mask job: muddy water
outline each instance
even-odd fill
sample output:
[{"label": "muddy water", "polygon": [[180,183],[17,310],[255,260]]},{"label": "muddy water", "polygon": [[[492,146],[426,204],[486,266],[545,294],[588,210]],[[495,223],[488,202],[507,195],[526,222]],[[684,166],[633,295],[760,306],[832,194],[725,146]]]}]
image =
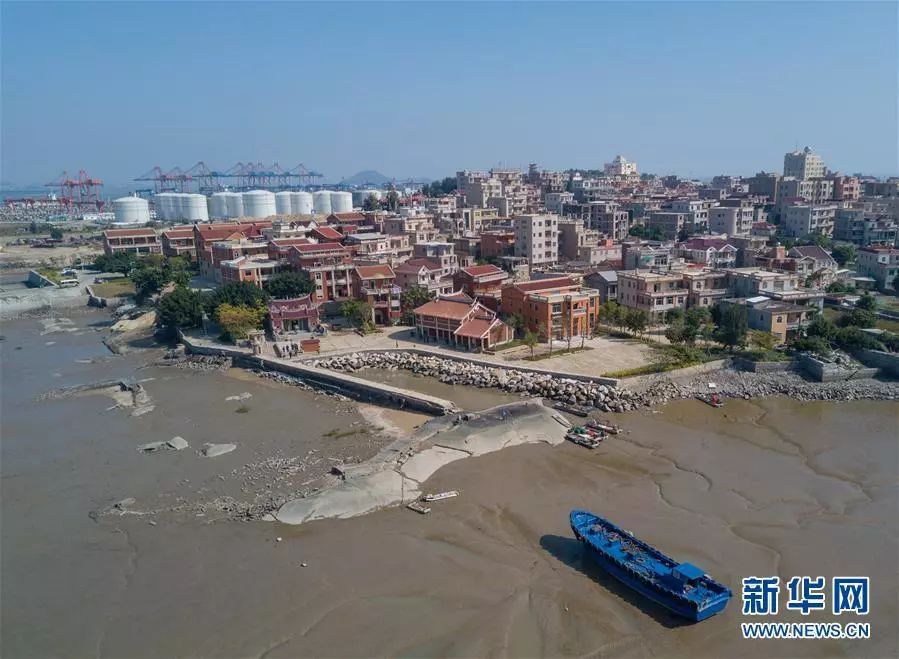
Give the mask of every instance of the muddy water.
[{"label": "muddy water", "polygon": [[[573,445],[517,447],[451,464],[431,477],[427,489],[460,489],[463,496],[436,506],[429,517],[394,508],[360,518],[290,527],[264,522],[215,521],[188,508],[175,513],[89,517],[88,513],[130,495],[139,511],[220,494],[254,496],[253,487],[230,472],[270,453],[301,454],[318,447],[327,456],[346,440],[348,452],[365,453],[353,436],[335,439],[323,435],[365,421],[357,406],[228,373],[195,373],[140,367],[146,353],[85,365],[74,360],[105,357],[91,328],[40,336],[41,326],[30,323],[4,325],[2,424],[2,653],[6,656],[372,656],[681,656],[704,657],[797,656],[894,656],[897,645],[899,417],[896,404],[865,402],[826,404],[774,400],[729,403],[723,413],[691,400],[619,419],[630,431],[592,453]],[[871,575],[873,639],[865,641],[742,641],[738,598],[721,617],[687,627],[611,582],[585,561],[567,526],[567,512],[581,506],[609,516],[679,559],[693,561],[737,591],[743,575]],[[132,419],[102,396],[33,403],[33,397],[47,388],[132,374],[143,379],[158,408],[146,416]],[[188,451],[141,456],[134,446],[178,434],[192,443]],[[205,462],[193,452],[204,441],[235,441],[236,452]],[[250,391],[249,413],[238,415],[224,397]],[[439,383],[417,382],[423,390],[463,402],[435,389]],[[485,401],[486,390],[463,393]]]}]

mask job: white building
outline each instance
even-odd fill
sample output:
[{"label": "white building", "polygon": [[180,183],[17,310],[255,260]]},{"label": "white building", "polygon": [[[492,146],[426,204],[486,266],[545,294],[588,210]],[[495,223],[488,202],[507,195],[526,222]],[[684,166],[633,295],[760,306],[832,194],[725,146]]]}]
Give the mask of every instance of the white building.
[{"label": "white building", "polygon": [[835,222],[835,216],[839,206],[835,204],[814,205],[810,204],[800,204],[786,207],[782,214],[781,223],[787,236],[799,238],[812,234],[820,234],[832,236]]},{"label": "white building", "polygon": [[561,214],[563,204],[568,203],[572,203],[574,200],[574,194],[570,192],[551,192],[545,194],[544,203],[547,212],[557,214]]},{"label": "white building", "polygon": [[515,255],[527,258],[531,269],[550,266],[558,262],[559,239],[558,232],[558,216],[553,214],[540,214],[538,215],[522,215],[514,219],[515,243]]},{"label": "white building", "polygon": [[754,219],[753,207],[737,207],[717,206],[709,209],[708,216],[709,231],[714,234],[726,234],[730,236],[744,236],[749,235]]},{"label": "white building", "polygon": [[825,168],[822,160],[820,156],[812,152],[809,147],[805,147],[802,151],[795,151],[784,155],[784,177],[794,177],[801,180],[823,177],[825,173]]},{"label": "white building", "polygon": [[625,158],[620,155],[616,155],[615,159],[610,163],[606,163],[604,167],[605,174],[611,176],[635,176],[638,172],[636,163],[627,161]]}]

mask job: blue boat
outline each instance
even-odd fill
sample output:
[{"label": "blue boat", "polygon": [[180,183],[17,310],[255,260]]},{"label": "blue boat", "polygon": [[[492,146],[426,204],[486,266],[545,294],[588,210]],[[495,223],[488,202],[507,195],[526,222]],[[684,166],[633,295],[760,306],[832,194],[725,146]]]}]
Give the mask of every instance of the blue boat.
[{"label": "blue boat", "polygon": [[700,568],[688,563],[679,563],[605,519],[586,511],[575,510],[570,513],[570,524],[575,536],[586,545],[591,555],[604,570],[627,586],[678,615],[693,621],[701,621],[723,610],[732,596],[730,589],[706,575]]}]

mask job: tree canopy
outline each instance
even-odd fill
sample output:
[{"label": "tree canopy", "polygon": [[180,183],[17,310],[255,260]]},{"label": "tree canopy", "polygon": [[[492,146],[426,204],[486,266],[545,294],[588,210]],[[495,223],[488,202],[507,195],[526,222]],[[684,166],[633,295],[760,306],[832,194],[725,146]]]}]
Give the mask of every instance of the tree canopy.
[{"label": "tree canopy", "polygon": [[241,306],[263,308],[268,299],[268,294],[261,289],[249,282],[231,282],[223,285],[210,295],[207,301],[207,309],[212,312],[224,303],[232,306]]},{"label": "tree canopy", "polygon": [[202,323],[203,310],[202,295],[198,292],[192,291],[182,286],[178,286],[170,293],[162,297],[159,303],[157,311],[157,325],[169,329],[199,327]]},{"label": "tree canopy", "polygon": [[217,306],[216,311],[216,319],[228,339],[235,342],[246,338],[250,331],[261,327],[265,314],[265,310],[254,307],[224,303]]},{"label": "tree canopy", "polygon": [[720,310],[720,318],[716,334],[716,340],[726,347],[731,348],[745,344],[748,330],[748,316],[746,307],[735,304],[729,304]]},{"label": "tree canopy", "polygon": [[285,272],[274,276],[268,281],[267,289],[270,296],[277,299],[286,299],[302,297],[311,293],[315,290],[314,284],[306,273],[298,272]]}]

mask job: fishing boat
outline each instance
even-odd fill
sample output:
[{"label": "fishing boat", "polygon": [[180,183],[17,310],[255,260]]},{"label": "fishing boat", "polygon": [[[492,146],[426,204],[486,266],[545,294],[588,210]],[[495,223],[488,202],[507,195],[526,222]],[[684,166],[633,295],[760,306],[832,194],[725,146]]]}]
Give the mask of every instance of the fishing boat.
[{"label": "fishing boat", "polygon": [[562,402],[558,402],[554,404],[555,409],[579,416],[586,417],[594,409],[591,407]]},{"label": "fishing boat", "polygon": [[426,502],[431,502],[443,500],[459,496],[459,492],[454,490],[450,491],[441,492],[433,494],[426,494],[421,497],[421,501]]},{"label": "fishing boat", "polygon": [[420,514],[425,515],[431,512],[431,508],[426,506],[418,501],[414,501],[408,504],[407,503],[407,508],[416,512]]},{"label": "fishing boat", "polygon": [[596,449],[600,444],[602,440],[598,437],[574,432],[570,432],[565,435],[566,439],[578,445],[591,449]]},{"label": "fishing boat", "polygon": [[699,394],[695,398],[711,406],[716,408],[720,408],[724,406],[724,402],[722,398],[716,393],[711,394]]},{"label": "fishing boat", "polygon": [[586,426],[593,429],[600,430],[606,433],[613,434],[618,434],[622,431],[620,427],[608,421],[603,420],[592,419],[586,422]]},{"label": "fishing boat", "polygon": [[583,510],[573,510],[570,514],[570,524],[575,536],[583,542],[598,565],[620,582],[678,615],[695,622],[701,621],[723,610],[732,596],[731,590],[707,575],[699,568],[691,564],[678,562],[605,519]]}]

